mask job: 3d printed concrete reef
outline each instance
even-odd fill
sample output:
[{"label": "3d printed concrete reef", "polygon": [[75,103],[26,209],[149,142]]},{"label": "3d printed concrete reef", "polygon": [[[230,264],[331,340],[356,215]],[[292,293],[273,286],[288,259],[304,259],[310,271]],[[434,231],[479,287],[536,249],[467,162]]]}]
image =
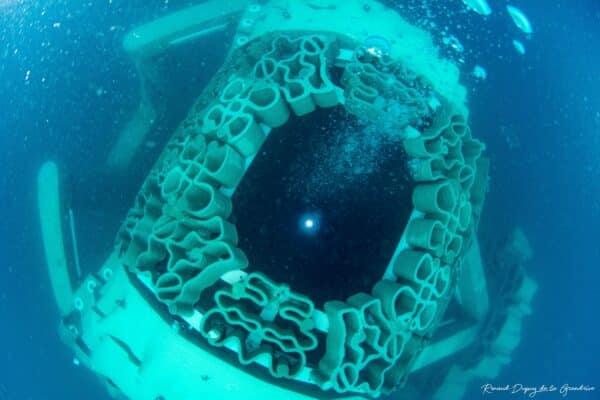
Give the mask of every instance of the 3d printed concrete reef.
[{"label": "3d printed concrete reef", "polygon": [[[99,272],[86,278],[72,296],[64,255],[55,255],[51,232],[61,237],[55,167],[49,164],[40,171],[40,193],[51,196],[57,203],[39,202],[50,273],[63,319],[61,333],[65,342],[74,350],[78,359],[104,379],[111,393],[135,399],[242,398],[283,397],[287,399],[377,397],[400,388],[411,372],[420,370],[474,343],[488,310],[485,279],[475,235],[487,187],[488,162],[482,156],[483,144],[472,136],[457,68],[438,57],[428,36],[376,1],[272,1],[262,5],[236,6],[218,12],[217,1],[201,5],[203,19],[198,19],[200,7],[185,10],[137,29],[125,39],[126,49],[138,58],[153,55],[227,24],[236,15],[240,20],[233,47],[222,67],[194,104],[150,172],[118,234],[114,251]],[[369,291],[327,301],[322,308],[287,282],[277,282],[258,270],[241,246],[232,216],[234,194],[269,135],[286,135],[286,123],[317,111],[336,107],[376,125],[393,110],[394,120],[385,127],[401,136],[415,185],[412,194],[412,212],[398,244],[378,282]],[[476,325],[432,352],[427,351],[457,287]],[[373,49],[373,34],[388,41],[390,49]]]}]

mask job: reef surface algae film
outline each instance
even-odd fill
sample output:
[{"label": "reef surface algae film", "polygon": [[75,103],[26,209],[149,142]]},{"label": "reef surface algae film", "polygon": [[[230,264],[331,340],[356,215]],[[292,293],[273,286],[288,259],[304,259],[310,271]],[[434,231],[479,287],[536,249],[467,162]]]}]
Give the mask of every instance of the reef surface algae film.
[{"label": "reef surface algae film", "polygon": [[3,260],[0,276],[0,399],[124,399],[143,400],[234,399],[427,399],[600,398],[598,327],[596,317],[600,222],[600,5],[597,1],[395,0],[278,0],[60,1],[0,1],[0,119]]}]

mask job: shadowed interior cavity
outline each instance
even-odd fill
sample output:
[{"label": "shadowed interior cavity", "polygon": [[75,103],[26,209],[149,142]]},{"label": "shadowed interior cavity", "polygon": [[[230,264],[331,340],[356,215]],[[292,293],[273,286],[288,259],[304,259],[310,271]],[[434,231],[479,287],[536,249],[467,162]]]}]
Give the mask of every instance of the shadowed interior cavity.
[{"label": "shadowed interior cavity", "polygon": [[293,118],[284,126],[272,131],[237,189],[233,199],[234,208],[232,220],[237,226],[240,239],[240,247],[248,257],[251,270],[263,272],[277,282],[288,283],[294,290],[309,296],[319,308],[327,300],[344,299],[360,291],[368,292],[381,277],[390,260],[412,210],[411,195],[414,186],[408,172],[400,135],[368,123],[348,114],[342,108],[319,109],[307,116]]}]

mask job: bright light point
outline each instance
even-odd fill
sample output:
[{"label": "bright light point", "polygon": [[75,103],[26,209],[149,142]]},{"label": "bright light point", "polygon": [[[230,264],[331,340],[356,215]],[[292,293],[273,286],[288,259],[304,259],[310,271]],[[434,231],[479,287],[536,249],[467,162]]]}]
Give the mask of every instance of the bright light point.
[{"label": "bright light point", "polygon": [[311,213],[307,213],[299,216],[298,223],[298,227],[299,231],[306,235],[312,236],[318,234],[321,229],[321,216],[317,213],[313,212]]}]

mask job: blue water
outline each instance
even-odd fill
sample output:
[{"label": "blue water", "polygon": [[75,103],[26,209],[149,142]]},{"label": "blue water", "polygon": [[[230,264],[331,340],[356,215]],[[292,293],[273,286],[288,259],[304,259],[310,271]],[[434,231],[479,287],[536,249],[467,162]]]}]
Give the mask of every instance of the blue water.
[{"label": "blue water", "polygon": [[[183,99],[161,120],[156,147],[148,146],[131,170],[120,176],[108,175],[102,167],[118,131],[137,102],[138,85],[135,70],[121,48],[122,35],[136,25],[192,3],[180,0],[149,4],[145,1],[71,2],[51,1],[44,4],[27,1],[0,0],[0,166],[1,220],[0,309],[0,399],[105,399],[109,397],[91,373],[72,364],[72,357],[56,336],[57,316],[45,270],[37,217],[35,182],[37,170],[44,160],[55,159],[67,174],[73,208],[78,210],[82,261],[86,270],[94,270],[111,248],[114,235],[145,174],[160,150],[161,141],[183,116],[189,103],[219,66],[232,32],[214,35],[209,45],[182,61],[164,60],[173,78],[172,95]],[[435,18],[441,28],[444,24],[466,47],[461,56],[446,48],[448,57],[463,58],[464,82],[468,87],[472,132],[487,143],[487,153],[492,160],[491,187],[485,206],[482,228],[488,233],[519,224],[531,240],[535,255],[527,271],[540,284],[531,315],[525,322],[522,343],[496,383],[595,385],[599,390],[588,395],[573,393],[568,398],[583,399],[600,398],[600,380],[598,307],[600,300],[600,71],[600,4],[597,0],[519,1],[535,27],[531,40],[524,39],[505,14],[504,1],[490,2],[495,11],[487,20],[473,13],[452,12],[452,19]],[[481,83],[468,75],[475,64],[483,65],[489,77]],[[415,0],[402,3],[416,22],[424,12]],[[513,38],[521,38],[528,52],[520,57],[511,46]],[[464,10],[461,0],[448,0],[440,9]],[[468,391],[470,399],[484,398],[476,384]],[[550,394],[539,398],[559,398]]]}]

